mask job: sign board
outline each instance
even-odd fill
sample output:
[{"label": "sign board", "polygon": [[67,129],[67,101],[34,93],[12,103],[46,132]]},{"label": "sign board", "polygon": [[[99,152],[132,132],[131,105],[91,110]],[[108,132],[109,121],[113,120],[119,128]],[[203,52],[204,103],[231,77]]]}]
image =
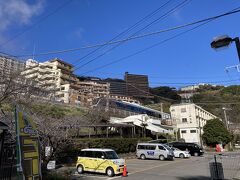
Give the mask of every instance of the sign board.
[{"label": "sign board", "polygon": [[47,169],[50,170],[55,169],[56,165],[56,161],[49,161],[49,163],[47,165]]},{"label": "sign board", "polygon": [[17,145],[17,162],[18,168],[17,166],[18,172],[20,172],[24,175],[25,179],[41,179],[41,169],[40,152],[40,148],[37,130],[35,124],[31,118],[30,116],[29,116],[25,113],[17,108],[16,107],[15,112],[16,129]]},{"label": "sign board", "polygon": [[50,156],[52,148],[50,146],[46,146],[45,149],[45,155],[46,157]]}]

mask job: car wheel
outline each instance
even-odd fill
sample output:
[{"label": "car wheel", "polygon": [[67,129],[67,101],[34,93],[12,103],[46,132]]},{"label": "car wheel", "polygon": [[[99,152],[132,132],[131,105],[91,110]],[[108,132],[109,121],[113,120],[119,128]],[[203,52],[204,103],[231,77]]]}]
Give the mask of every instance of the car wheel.
[{"label": "car wheel", "polygon": [[199,155],[196,151],[194,154],[195,157],[199,156]]},{"label": "car wheel", "polygon": [[107,176],[112,177],[114,176],[114,172],[113,168],[109,167],[110,168],[107,168],[106,172]]},{"label": "car wheel", "polygon": [[141,156],[140,154],[140,159],[145,160],[146,158],[146,157],[143,153]]},{"label": "car wheel", "polygon": [[84,169],[82,165],[78,165],[77,168],[77,170],[78,174],[82,174],[84,171]]},{"label": "car wheel", "polygon": [[165,157],[162,155],[160,155],[159,158],[161,161],[165,160]]},{"label": "car wheel", "polygon": [[185,158],[184,154],[181,153],[179,156],[181,158]]}]

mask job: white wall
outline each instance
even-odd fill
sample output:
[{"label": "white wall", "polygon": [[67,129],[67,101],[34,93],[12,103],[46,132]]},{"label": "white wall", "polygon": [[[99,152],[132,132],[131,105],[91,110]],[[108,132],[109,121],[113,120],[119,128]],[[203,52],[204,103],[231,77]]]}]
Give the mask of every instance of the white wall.
[{"label": "white wall", "polygon": [[172,119],[176,120],[177,126],[177,127],[180,131],[180,137],[185,139],[186,142],[192,142],[200,144],[200,129],[202,134],[203,134],[203,130],[202,129],[208,120],[216,118],[217,117],[202,108],[192,103],[184,103],[186,104],[181,104],[173,105],[170,107],[170,111]]}]

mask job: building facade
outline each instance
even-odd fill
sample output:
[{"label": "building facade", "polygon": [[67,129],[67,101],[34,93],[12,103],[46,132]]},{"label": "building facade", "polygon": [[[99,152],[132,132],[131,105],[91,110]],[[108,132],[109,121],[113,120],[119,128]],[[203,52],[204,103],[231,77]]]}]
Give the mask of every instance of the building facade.
[{"label": "building facade", "polygon": [[109,84],[104,82],[86,81],[78,81],[75,83],[70,85],[71,90],[69,99],[71,104],[76,104],[88,106],[92,106],[95,99],[104,98],[109,98]]},{"label": "building facade", "polygon": [[127,95],[126,90],[126,82],[124,80],[120,79],[113,79],[107,78],[109,79],[105,79],[104,81],[109,83],[110,85],[110,94],[115,95]]},{"label": "building facade", "polygon": [[19,60],[9,57],[4,56],[0,56],[0,76],[8,76],[8,78],[11,74],[16,73],[18,73],[24,70],[25,66],[25,63]]},{"label": "building facade", "polygon": [[187,142],[191,142],[196,143],[202,146],[202,142],[201,137],[203,133],[203,127],[206,123],[208,120],[212,119],[217,118],[216,116],[207,111],[193,103],[185,103],[181,104],[171,105],[170,108],[171,117],[175,120],[178,130],[179,130],[180,138],[182,138]]},{"label": "building facade", "polygon": [[126,71],[124,78],[124,79],[126,83],[126,94],[129,96],[141,97],[145,97],[149,96],[149,87],[148,76],[146,75],[142,75],[130,74],[127,72]]},{"label": "building facade", "polygon": [[93,99],[102,97],[106,97],[109,93],[109,84],[104,82],[88,79],[84,79],[80,78],[73,74],[73,66],[70,64],[59,59],[55,59],[41,63],[34,60],[28,60],[26,63],[26,69],[22,73],[26,78],[31,79],[36,82],[37,82],[38,86],[50,91],[52,91],[52,95],[54,100],[65,103],[77,104],[88,105],[92,105]]},{"label": "building facade", "polygon": [[68,103],[69,99],[70,83],[73,83],[77,81],[77,79],[73,74],[73,66],[59,59],[55,59],[41,63],[38,62],[33,60],[28,60],[26,63],[26,69],[21,73],[28,79],[30,79],[37,83],[38,86],[46,90],[48,90],[52,92],[52,96],[54,96],[53,98],[63,102]]}]

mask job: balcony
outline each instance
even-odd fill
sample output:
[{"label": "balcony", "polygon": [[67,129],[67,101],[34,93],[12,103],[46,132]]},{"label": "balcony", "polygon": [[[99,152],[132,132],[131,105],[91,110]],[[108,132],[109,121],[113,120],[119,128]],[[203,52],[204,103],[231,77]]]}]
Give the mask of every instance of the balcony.
[{"label": "balcony", "polygon": [[60,70],[61,69],[65,70],[69,72],[72,72],[73,70],[73,68],[69,66],[58,63],[57,66]]},{"label": "balcony", "polygon": [[43,75],[39,75],[39,79],[43,79],[41,80],[46,79],[51,79],[55,78],[55,76],[51,74],[47,74]]}]

